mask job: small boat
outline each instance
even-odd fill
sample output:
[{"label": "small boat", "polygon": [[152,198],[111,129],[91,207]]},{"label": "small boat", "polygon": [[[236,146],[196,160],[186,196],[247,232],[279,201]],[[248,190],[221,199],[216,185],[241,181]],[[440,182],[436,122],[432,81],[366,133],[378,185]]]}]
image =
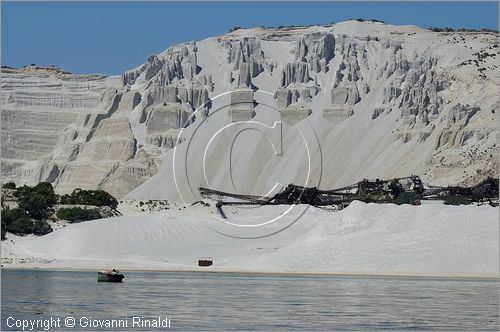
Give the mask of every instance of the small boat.
[{"label": "small boat", "polygon": [[100,282],[122,282],[124,275],[119,273],[119,271],[115,269],[111,270],[103,271],[98,271],[98,276],[97,281]]},{"label": "small boat", "polygon": [[198,266],[202,267],[206,267],[214,265],[213,264],[213,259],[210,257],[203,257],[198,260]]}]

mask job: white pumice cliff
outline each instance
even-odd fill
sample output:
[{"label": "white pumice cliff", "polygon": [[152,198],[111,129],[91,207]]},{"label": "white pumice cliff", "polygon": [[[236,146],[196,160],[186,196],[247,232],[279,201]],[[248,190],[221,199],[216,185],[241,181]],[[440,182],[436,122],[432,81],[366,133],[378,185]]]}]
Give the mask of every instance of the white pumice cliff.
[{"label": "white pumice cliff", "polygon": [[[18,184],[48,181],[61,193],[76,188],[102,188],[120,197],[193,201],[200,198],[195,189],[201,186],[232,192],[264,194],[291,183],[331,188],[354,183],[363,178],[385,178],[417,174],[430,184],[473,184],[488,176],[498,176],[498,132],[499,92],[498,78],[499,45],[498,34],[477,32],[433,32],[413,26],[396,26],[371,22],[348,21],[334,25],[284,29],[242,29],[217,37],[172,46],[161,54],[150,56],[145,64],[119,76],[73,75],[54,68],[26,67],[22,69],[2,69],[1,96],[2,118],[2,176],[4,181],[14,181]],[[278,120],[283,122],[265,135],[255,126],[273,127]],[[237,123],[251,118],[252,123]],[[227,125],[229,130],[217,132]]]}]

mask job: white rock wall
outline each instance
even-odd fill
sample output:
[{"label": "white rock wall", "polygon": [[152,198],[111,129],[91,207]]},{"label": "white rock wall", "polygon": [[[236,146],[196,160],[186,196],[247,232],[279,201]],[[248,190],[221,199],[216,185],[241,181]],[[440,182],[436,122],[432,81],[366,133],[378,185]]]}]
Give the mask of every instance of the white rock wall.
[{"label": "white rock wall", "polygon": [[[254,135],[239,139],[237,151],[228,159],[227,147],[232,144],[229,137],[221,139],[220,144],[205,162],[212,167],[213,184],[222,190],[261,193],[269,189],[277,178],[284,184],[301,180],[306,169],[297,129],[304,124],[313,128],[321,148],[308,157],[321,161],[314,167],[322,169],[321,188],[349,184],[365,177],[389,177],[417,173],[427,182],[435,184],[471,184],[489,175],[498,176],[498,35],[489,33],[435,33],[412,26],[395,26],[369,22],[348,21],[331,26],[316,26],[304,28],[238,30],[222,36],[172,46],[161,54],[150,56],[145,64],[123,74],[121,78],[96,75],[73,75],[51,68],[3,69],[1,100],[2,108],[2,176],[19,184],[51,181],[61,193],[79,187],[108,189],[118,196],[124,196],[156,173],[155,177],[133,192],[133,197],[179,199],[172,175],[173,147],[179,144],[180,151],[188,145],[198,126],[209,116],[209,126],[199,144],[208,142],[215,129],[231,122],[231,116],[210,117],[232,101],[227,92],[240,89],[253,89],[255,102],[249,116],[270,126],[277,120],[283,119],[284,154],[279,158],[266,156],[268,140]],[[248,175],[241,187],[235,188],[225,174],[226,164],[240,165],[239,173]],[[193,187],[203,185],[202,173],[194,170]],[[195,147],[194,151],[203,154],[205,147]]]}]

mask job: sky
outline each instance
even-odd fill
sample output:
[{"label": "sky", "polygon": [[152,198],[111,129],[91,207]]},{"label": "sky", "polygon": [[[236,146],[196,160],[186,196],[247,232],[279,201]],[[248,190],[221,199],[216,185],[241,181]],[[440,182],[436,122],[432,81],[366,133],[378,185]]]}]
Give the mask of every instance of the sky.
[{"label": "sky", "polygon": [[248,27],[265,26],[325,24],[356,18],[376,19],[399,25],[412,24],[422,27],[487,28],[498,30],[498,2],[299,2],[216,2],[210,3],[190,2],[44,2],[13,2],[1,1],[1,64],[16,67],[32,64],[56,65],[75,73],[121,74],[144,63],[149,55],[159,53],[176,43],[202,39],[223,34],[235,26]]}]

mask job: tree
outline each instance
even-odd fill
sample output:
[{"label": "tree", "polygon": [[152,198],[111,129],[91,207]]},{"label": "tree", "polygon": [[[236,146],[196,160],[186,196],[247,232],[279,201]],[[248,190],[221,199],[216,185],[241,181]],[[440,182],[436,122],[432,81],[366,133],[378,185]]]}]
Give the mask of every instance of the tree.
[{"label": "tree", "polygon": [[51,227],[47,221],[38,220],[34,222],[24,210],[17,208],[15,209],[8,209],[2,210],[1,215],[2,223],[2,240],[6,239],[5,238],[6,232],[9,232],[20,235],[29,234],[44,235],[49,233],[53,231]]},{"label": "tree", "polygon": [[31,234],[33,231],[33,224],[34,224],[32,220],[26,217],[22,217],[24,218],[17,219],[10,224],[6,226],[6,231],[19,235]]},{"label": "tree", "polygon": [[32,230],[33,234],[38,235],[45,235],[53,231],[52,227],[50,225],[47,221],[43,220],[38,220],[34,222]]},{"label": "tree", "polygon": [[17,188],[15,192],[14,191],[14,196],[18,198],[19,199],[23,196],[29,194],[30,190],[31,192],[31,187],[24,185],[25,186],[17,187]]},{"label": "tree", "polygon": [[1,211],[1,216],[2,224],[4,224],[7,226],[13,223],[15,220],[23,218],[29,218],[29,217],[24,210],[18,208],[14,209],[10,209],[8,208]]},{"label": "tree", "polygon": [[46,182],[42,182],[31,188],[26,186],[19,188],[16,192],[19,202],[19,207],[24,210],[33,218],[39,220],[47,217],[50,213],[50,208],[57,203],[58,199],[51,184]]},{"label": "tree", "polygon": [[20,234],[25,234],[26,231],[30,232],[31,228],[29,228],[31,220],[24,210],[18,208],[12,209],[7,208],[1,211],[1,239],[4,240],[6,239],[6,231],[13,233]]},{"label": "tree", "polygon": [[16,189],[16,184],[13,182],[8,182],[4,184],[3,183],[2,188],[7,189]]},{"label": "tree", "polygon": [[67,194],[64,194],[60,196],[59,204],[66,205],[72,204],[71,201],[72,201],[71,199],[71,195]]},{"label": "tree", "polygon": [[65,195],[61,196],[60,204],[79,204],[84,205],[103,206],[107,206],[114,209],[118,206],[118,201],[110,194],[103,190],[84,190],[77,188],[69,195]]}]

